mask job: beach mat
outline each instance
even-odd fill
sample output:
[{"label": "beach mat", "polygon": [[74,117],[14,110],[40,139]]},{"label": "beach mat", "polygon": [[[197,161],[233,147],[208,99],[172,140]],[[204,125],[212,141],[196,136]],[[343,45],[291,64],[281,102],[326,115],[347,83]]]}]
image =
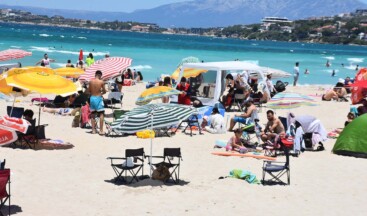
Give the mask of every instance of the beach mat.
[{"label": "beach mat", "polygon": [[70,143],[59,140],[40,140],[38,144],[35,146],[35,150],[61,150],[70,149],[74,147],[74,145]]},{"label": "beach mat", "polygon": [[277,159],[273,157],[270,157],[262,155],[258,155],[251,153],[242,154],[237,152],[212,152],[213,155],[222,156],[232,156],[245,157],[249,157],[258,159],[271,160],[273,161]]}]

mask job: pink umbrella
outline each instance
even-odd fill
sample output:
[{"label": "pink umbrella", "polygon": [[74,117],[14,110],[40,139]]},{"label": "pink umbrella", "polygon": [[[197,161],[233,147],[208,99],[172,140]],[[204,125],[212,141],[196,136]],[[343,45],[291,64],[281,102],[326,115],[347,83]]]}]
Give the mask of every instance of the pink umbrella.
[{"label": "pink umbrella", "polygon": [[130,66],[132,62],[132,59],[123,57],[108,57],[110,58],[105,58],[97,61],[89,67],[83,75],[81,75],[79,79],[82,80],[88,81],[94,78],[95,76],[95,72],[98,70],[102,71],[102,79],[105,80],[118,76],[119,72],[124,70]]},{"label": "pink umbrella", "polygon": [[4,117],[0,117],[0,129],[10,130],[14,131],[18,131],[22,133],[26,133],[29,125],[31,124],[27,121],[28,120],[17,118],[15,118],[7,116],[2,116]]},{"label": "pink umbrella", "polygon": [[84,57],[83,56],[83,51],[84,50],[80,49],[79,57],[79,61],[83,61]]},{"label": "pink umbrella", "polygon": [[7,49],[9,50],[0,51],[0,61],[6,61],[14,59],[18,59],[23,58],[27,56],[31,56],[32,54],[31,52],[23,51],[25,50],[15,49]]},{"label": "pink umbrella", "polygon": [[10,144],[14,142],[18,139],[18,137],[15,131],[11,131],[2,129],[0,129],[0,146]]}]

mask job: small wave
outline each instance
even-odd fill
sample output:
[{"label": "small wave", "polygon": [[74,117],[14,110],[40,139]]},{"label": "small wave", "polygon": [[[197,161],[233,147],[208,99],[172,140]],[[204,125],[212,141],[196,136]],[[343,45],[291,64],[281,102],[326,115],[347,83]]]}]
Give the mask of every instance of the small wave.
[{"label": "small wave", "polygon": [[50,63],[57,68],[65,67],[67,65],[64,63]]},{"label": "small wave", "polygon": [[130,67],[131,69],[140,70],[149,70],[153,68],[149,65],[136,65],[138,66],[134,66]]},{"label": "small wave", "polygon": [[78,37],[76,38],[83,39],[87,39],[87,37]]},{"label": "small wave", "polygon": [[64,35],[60,35],[61,39],[62,38],[66,37]]},{"label": "small wave", "polygon": [[356,65],[347,65],[349,66],[345,66],[344,68],[350,70],[355,70],[356,69]]},{"label": "small wave", "polygon": [[112,44],[108,44],[108,46],[112,46]]},{"label": "small wave", "polygon": [[258,46],[260,44],[254,43],[250,44],[253,46]]},{"label": "small wave", "polygon": [[21,48],[21,46],[9,46],[12,48],[16,48],[17,49]]},{"label": "small wave", "polygon": [[328,60],[335,60],[335,57],[331,56],[324,56],[326,57],[321,57]]},{"label": "small wave", "polygon": [[364,58],[347,58],[348,61],[352,63],[360,63],[364,62]]},{"label": "small wave", "polygon": [[[329,69],[327,70],[322,70],[323,72],[330,73],[330,75],[333,71],[333,69]],[[336,69],[334,70],[336,74],[337,73],[340,71]]]},{"label": "small wave", "polygon": [[40,37],[50,37],[54,35],[43,34],[39,34]]}]

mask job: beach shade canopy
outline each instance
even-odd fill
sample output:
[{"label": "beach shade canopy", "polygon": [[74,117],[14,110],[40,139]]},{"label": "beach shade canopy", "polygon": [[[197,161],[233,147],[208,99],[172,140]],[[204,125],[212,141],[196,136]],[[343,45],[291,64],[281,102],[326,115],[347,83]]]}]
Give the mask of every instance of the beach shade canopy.
[{"label": "beach shade canopy", "polygon": [[7,130],[3,129],[0,128],[0,146],[6,145],[10,144],[14,142],[18,139],[18,137],[15,131],[11,130]]},{"label": "beach shade canopy", "polygon": [[111,124],[111,128],[122,133],[131,134],[148,129],[160,128],[167,127],[174,125],[178,125],[181,121],[185,120],[194,114],[197,114],[197,110],[193,107],[175,104],[148,104],[134,109],[126,113],[116,120]]},{"label": "beach shade canopy", "polygon": [[327,133],[325,128],[322,124],[320,120],[313,116],[307,115],[300,115],[295,117],[295,120],[300,123],[301,126],[304,133],[316,133],[320,135],[321,141],[325,141],[327,138]]},{"label": "beach shade canopy", "polygon": [[80,68],[64,67],[62,68],[58,68],[53,70],[54,74],[61,76],[63,76],[75,78],[79,77],[86,72],[84,70]]},{"label": "beach shade canopy", "polygon": [[332,150],[333,153],[340,155],[351,156],[358,157],[367,158],[367,135],[366,131],[367,125],[367,114],[364,114],[350,122],[343,130],[339,136]]},{"label": "beach shade canopy", "polygon": [[2,116],[1,118],[0,116],[0,128],[2,129],[9,130],[18,131],[22,133],[26,133],[28,128],[30,124],[27,120],[23,119],[6,116]]},{"label": "beach shade canopy", "polygon": [[132,59],[123,57],[109,57],[97,61],[88,68],[86,70],[85,74],[81,75],[79,79],[81,80],[88,81],[94,78],[95,76],[95,72],[99,69],[102,73],[102,78],[103,80],[107,80],[112,78],[118,76],[120,72],[124,70],[130,66],[132,62]]},{"label": "beach shade canopy", "polygon": [[155,86],[157,87],[153,87],[146,90],[138,97],[135,103],[137,104],[135,105],[143,105],[147,104],[152,101],[152,100],[161,98],[166,96],[175,95],[181,94],[181,92],[173,88],[165,86]]},{"label": "beach shade canopy", "polygon": [[267,104],[267,108],[274,109],[290,109],[299,107],[304,105],[307,106],[313,106],[317,105],[314,99],[308,96],[299,94],[297,93],[287,93],[283,92],[275,95]]},{"label": "beach shade canopy", "polygon": [[32,73],[27,73],[17,74],[10,76],[6,78],[7,85],[15,87],[29,91],[33,91],[37,92],[41,94],[54,94],[63,96],[67,96],[73,94],[77,92],[76,86],[69,80],[58,75],[50,74],[42,72],[34,72]]},{"label": "beach shade canopy", "polygon": [[[183,73],[183,77],[187,78],[196,77],[201,74],[206,72],[209,70],[199,69],[189,68],[185,68]],[[171,78],[177,80],[180,74],[181,68],[182,67],[178,67],[173,73],[171,76]]]},{"label": "beach shade canopy", "polygon": [[6,61],[14,59],[18,59],[23,58],[27,56],[31,56],[32,54],[31,52],[23,51],[25,50],[15,49],[7,49],[9,50],[0,51],[0,61]]},{"label": "beach shade canopy", "polygon": [[[356,104],[360,103],[361,100],[366,97],[366,89],[367,87],[355,86],[356,87],[352,87],[351,92],[352,92],[351,96],[352,104]],[[363,68],[361,69],[360,69],[356,76],[354,81],[357,86],[357,83],[367,80],[367,68]]]}]

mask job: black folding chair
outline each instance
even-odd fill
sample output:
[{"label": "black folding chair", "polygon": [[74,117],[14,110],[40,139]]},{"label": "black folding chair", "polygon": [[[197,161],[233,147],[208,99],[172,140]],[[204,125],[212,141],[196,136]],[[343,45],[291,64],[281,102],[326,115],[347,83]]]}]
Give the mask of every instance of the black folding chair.
[{"label": "black folding chair", "polygon": [[[8,215],[10,215],[10,196],[11,198],[10,191],[10,169],[1,169],[0,172],[0,215],[2,216],[6,216],[2,213],[1,209],[5,206],[6,202],[8,202]],[[7,188],[8,185],[8,190]]]},{"label": "black folding chair", "polygon": [[5,167],[6,160],[4,158],[4,161],[0,161],[0,170],[3,170]]},{"label": "black folding chair", "polygon": [[158,163],[152,163],[151,166],[155,167],[164,166],[170,169],[170,179],[172,179],[175,184],[178,184],[179,182],[180,162],[182,159],[180,148],[164,148],[164,151],[163,156],[152,156],[152,158],[163,158],[163,161],[162,161]]},{"label": "black folding chair", "polygon": [[35,126],[36,124],[36,119],[33,119],[31,122],[30,120],[31,126],[29,126],[27,132],[24,134],[18,134],[18,142],[24,147],[28,147],[32,149],[35,149],[36,145],[38,144],[39,140],[46,139],[45,132],[45,128],[47,125],[47,124]]},{"label": "black folding chair", "polygon": [[8,116],[18,118],[22,118],[24,112],[24,108],[22,107],[17,107],[7,106],[7,114]]},{"label": "black folding chair", "polygon": [[[282,145],[282,148],[286,157],[286,162],[265,161],[263,163],[263,174],[262,183],[263,185],[270,184],[274,184],[278,183],[279,184],[290,185],[290,172],[289,153],[289,149]],[[282,182],[281,177],[285,174],[287,174],[287,184],[283,181]],[[266,174],[270,174],[271,178],[266,180],[265,179]]]},{"label": "black folding chair", "polygon": [[[127,183],[127,172],[131,173],[132,178],[128,184],[131,184],[134,180],[135,179],[137,183],[140,179],[136,175],[141,171],[142,175],[140,176],[142,177],[144,173],[143,166],[144,168],[144,159],[145,155],[143,147],[138,149],[126,149],[125,152],[125,158],[113,157],[106,158],[111,160],[111,165],[117,177],[115,178],[115,182],[116,182],[121,179],[123,182]],[[133,157],[134,159],[134,163],[132,166],[128,166],[128,165],[127,161],[129,157]],[[122,163],[114,163],[114,160],[123,160],[126,162]],[[125,177],[123,177],[123,174],[125,174]]]}]

